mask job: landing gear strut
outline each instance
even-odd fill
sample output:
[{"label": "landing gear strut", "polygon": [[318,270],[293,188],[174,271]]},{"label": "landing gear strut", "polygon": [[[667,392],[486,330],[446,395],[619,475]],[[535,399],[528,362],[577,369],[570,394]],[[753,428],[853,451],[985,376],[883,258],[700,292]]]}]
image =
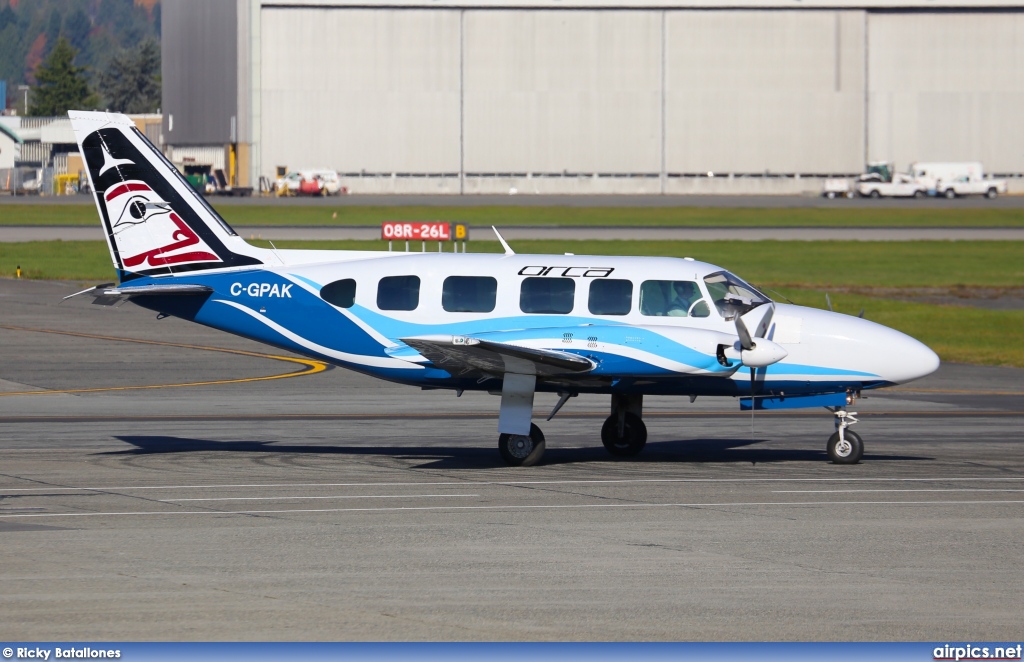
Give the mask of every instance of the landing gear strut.
[{"label": "landing gear strut", "polygon": [[498,449],[503,459],[509,466],[531,466],[539,462],[546,449],[545,438],[539,427],[531,422],[536,376],[532,374],[524,374],[508,372],[503,377],[501,402],[498,427],[499,435]]},{"label": "landing gear strut", "polygon": [[642,410],[642,396],[634,396],[612,395],[612,413],[606,420],[602,427],[601,434],[603,445],[613,455],[622,457],[635,455],[641,452],[647,442],[647,429],[641,418]]},{"label": "landing gear strut", "polygon": [[858,434],[848,429],[849,426],[858,422],[856,416],[857,412],[848,412],[840,407],[832,408],[835,418],[836,432],[829,438],[826,448],[829,459],[835,464],[858,464],[863,455],[863,442]]}]

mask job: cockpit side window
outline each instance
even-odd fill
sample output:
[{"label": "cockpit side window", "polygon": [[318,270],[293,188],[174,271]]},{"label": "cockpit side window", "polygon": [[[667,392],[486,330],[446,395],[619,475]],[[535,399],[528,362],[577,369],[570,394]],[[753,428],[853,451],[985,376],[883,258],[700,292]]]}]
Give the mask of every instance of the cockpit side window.
[{"label": "cockpit side window", "polygon": [[640,313],[645,316],[698,317],[707,317],[709,312],[707,303],[703,301],[702,294],[696,282],[691,281],[648,280],[642,283],[640,290]]},{"label": "cockpit side window", "polygon": [[704,279],[708,292],[720,314],[727,319],[731,319],[738,315],[742,315],[756,307],[770,302],[770,299],[755,288],[736,276],[726,271],[722,271],[708,275]]}]

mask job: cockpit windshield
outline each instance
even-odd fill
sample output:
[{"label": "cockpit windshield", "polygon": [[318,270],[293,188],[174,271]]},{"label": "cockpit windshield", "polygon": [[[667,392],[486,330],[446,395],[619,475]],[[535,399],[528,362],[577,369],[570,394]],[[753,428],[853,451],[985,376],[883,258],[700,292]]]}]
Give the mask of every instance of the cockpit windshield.
[{"label": "cockpit windshield", "polygon": [[741,316],[756,307],[770,302],[769,298],[738,277],[726,271],[722,271],[708,275],[704,279],[708,291],[717,308],[722,316],[727,319],[731,319],[738,315]]}]

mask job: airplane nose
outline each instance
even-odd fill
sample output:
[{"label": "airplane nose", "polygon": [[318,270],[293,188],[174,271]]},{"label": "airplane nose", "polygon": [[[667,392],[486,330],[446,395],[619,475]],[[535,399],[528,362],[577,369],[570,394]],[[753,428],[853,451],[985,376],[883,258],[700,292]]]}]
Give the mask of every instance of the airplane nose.
[{"label": "airplane nose", "polygon": [[936,353],[919,341],[902,333],[890,330],[894,337],[890,340],[891,344],[889,353],[890,358],[884,371],[884,375],[887,381],[898,384],[906,383],[926,376],[936,371],[940,364],[940,360]]}]

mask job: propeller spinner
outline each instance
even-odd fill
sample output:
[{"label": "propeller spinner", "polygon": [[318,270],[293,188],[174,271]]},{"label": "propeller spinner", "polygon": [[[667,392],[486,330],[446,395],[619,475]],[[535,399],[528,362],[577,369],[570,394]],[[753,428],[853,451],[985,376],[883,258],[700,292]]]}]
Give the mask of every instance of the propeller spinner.
[{"label": "propeller spinner", "polygon": [[788,355],[787,351],[779,345],[763,337],[769,328],[774,309],[773,305],[759,324],[756,335],[752,337],[741,317],[737,315],[734,320],[741,348],[740,359],[744,365],[753,368],[765,367],[780,361]]}]

